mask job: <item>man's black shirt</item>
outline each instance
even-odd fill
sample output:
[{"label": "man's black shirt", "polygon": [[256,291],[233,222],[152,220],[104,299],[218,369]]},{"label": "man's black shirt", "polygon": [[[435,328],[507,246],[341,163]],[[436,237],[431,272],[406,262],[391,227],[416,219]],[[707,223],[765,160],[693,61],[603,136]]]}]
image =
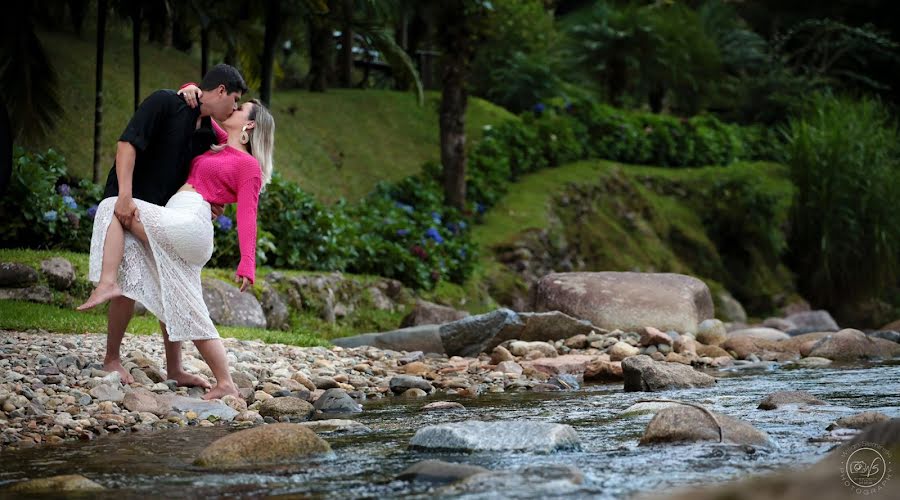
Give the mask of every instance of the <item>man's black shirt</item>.
[{"label": "man's black shirt", "polygon": [[[215,141],[215,135],[211,127],[210,118],[203,118],[201,128],[196,128],[197,119],[200,115],[200,109],[188,107],[183,98],[171,90],[158,90],[144,100],[131,119],[118,141],[130,142],[137,149],[132,184],[132,197],[159,205],[165,205],[169,199],[186,181],[193,158],[206,151]],[[114,163],[107,180],[104,197],[118,196],[118,180]]]}]

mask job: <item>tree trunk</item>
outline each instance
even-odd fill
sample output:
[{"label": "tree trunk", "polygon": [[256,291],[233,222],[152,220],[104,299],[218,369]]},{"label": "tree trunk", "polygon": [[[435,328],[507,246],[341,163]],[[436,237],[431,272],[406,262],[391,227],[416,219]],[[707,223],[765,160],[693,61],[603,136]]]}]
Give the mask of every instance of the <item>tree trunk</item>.
[{"label": "tree trunk", "polygon": [[140,101],[140,47],[142,14],[141,10],[141,6],[139,2],[135,2],[132,7],[133,46],[134,94],[134,110],[137,111]]},{"label": "tree trunk", "polygon": [[102,110],[103,98],[102,90],[103,88],[103,66],[105,42],[106,17],[107,13],[107,0],[98,0],[97,38],[96,43],[95,102],[94,133],[93,170],[92,181],[99,184],[101,173],[100,159],[101,149]]},{"label": "tree trunk", "polygon": [[262,62],[262,71],[261,80],[260,99],[266,106],[270,106],[273,82],[273,75],[275,52],[275,48],[279,35],[281,24],[281,11],[280,0],[268,0],[266,3],[266,14],[264,44],[261,62]]},{"label": "tree trunk", "polygon": [[652,112],[657,114],[661,112],[663,108],[663,103],[665,95],[665,88],[662,84],[657,84],[648,94],[648,103]]},{"label": "tree trunk", "polygon": [[13,139],[12,134],[12,127],[8,115],[5,104],[0,103],[0,195],[5,193],[11,176],[12,164],[12,143]]},{"label": "tree trunk", "polygon": [[310,69],[307,78],[310,91],[323,92],[327,90],[333,74],[333,55],[334,45],[331,26],[326,16],[316,16],[310,20]]},{"label": "tree trunk", "polygon": [[341,49],[338,58],[338,82],[341,87],[349,89],[352,85],[353,55],[354,34],[352,25],[353,7],[353,0],[343,0],[342,4]]},{"label": "tree trunk", "polygon": [[172,47],[174,38],[174,29],[175,19],[174,8],[170,0],[166,0],[163,2],[164,14],[164,19],[163,44],[166,47]]},{"label": "tree trunk", "polygon": [[201,80],[208,70],[209,46],[210,31],[209,26],[201,27]]},{"label": "tree trunk", "polygon": [[467,61],[462,60],[454,55],[449,55],[444,62],[442,85],[443,85],[440,109],[440,136],[441,158],[443,168],[445,204],[464,211],[466,191],[465,178],[466,174],[465,135],[465,115],[467,107],[467,91],[465,87],[467,68]]}]

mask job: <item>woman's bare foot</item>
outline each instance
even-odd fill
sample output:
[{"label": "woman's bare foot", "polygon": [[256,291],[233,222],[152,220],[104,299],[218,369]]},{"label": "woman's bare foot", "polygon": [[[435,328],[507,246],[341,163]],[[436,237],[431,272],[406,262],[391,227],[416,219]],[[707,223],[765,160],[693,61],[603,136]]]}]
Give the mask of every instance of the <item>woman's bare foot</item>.
[{"label": "woman's bare foot", "polygon": [[103,370],[109,372],[118,372],[123,383],[126,384],[130,384],[134,382],[133,376],[126,370],[124,368],[120,360],[107,360],[109,361],[104,361]]},{"label": "woman's bare foot", "polygon": [[218,384],[201,398],[205,400],[219,399],[225,396],[230,395],[240,398],[240,394],[236,386],[232,383],[233,384]]},{"label": "woman's bare foot", "polygon": [[167,379],[176,380],[177,386],[196,387],[200,387],[204,389],[210,389],[211,385],[203,378],[197,375],[190,374],[184,371],[173,373],[167,373]]},{"label": "woman's bare foot", "polygon": [[79,311],[87,310],[122,295],[121,290],[117,283],[100,283],[94,290],[86,302],[76,308]]}]

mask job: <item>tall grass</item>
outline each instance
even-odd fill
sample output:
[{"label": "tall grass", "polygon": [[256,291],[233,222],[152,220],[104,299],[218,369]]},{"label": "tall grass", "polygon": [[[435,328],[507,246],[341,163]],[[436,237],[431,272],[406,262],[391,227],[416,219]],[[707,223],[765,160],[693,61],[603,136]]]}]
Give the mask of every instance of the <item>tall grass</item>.
[{"label": "tall grass", "polygon": [[797,191],[791,217],[790,255],[801,292],[819,306],[829,307],[873,296],[896,280],[900,258],[900,137],[895,124],[877,101],[869,99],[857,100],[821,95],[814,98],[808,111],[803,116],[790,120],[785,130],[786,140],[785,153]]}]

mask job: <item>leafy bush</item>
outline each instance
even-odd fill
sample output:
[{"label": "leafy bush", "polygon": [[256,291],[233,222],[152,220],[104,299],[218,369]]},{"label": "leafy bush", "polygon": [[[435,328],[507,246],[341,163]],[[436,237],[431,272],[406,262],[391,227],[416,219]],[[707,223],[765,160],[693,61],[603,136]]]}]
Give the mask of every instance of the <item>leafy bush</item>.
[{"label": "leafy bush", "polygon": [[791,215],[790,248],[801,291],[819,305],[830,307],[853,300],[872,296],[897,279],[900,256],[900,185],[900,136],[896,126],[878,102],[868,99],[858,101],[819,94],[804,116],[790,120],[785,132],[786,139],[785,154],[797,192]]},{"label": "leafy bush", "polygon": [[4,222],[4,228],[0,235],[0,247],[61,248],[83,251],[89,250],[92,227],[90,223],[102,194],[100,187],[84,180],[74,186],[68,183],[65,160],[60,154],[51,149],[44,153],[30,153],[18,147],[14,151],[13,169],[7,191],[0,199],[0,216]]}]

